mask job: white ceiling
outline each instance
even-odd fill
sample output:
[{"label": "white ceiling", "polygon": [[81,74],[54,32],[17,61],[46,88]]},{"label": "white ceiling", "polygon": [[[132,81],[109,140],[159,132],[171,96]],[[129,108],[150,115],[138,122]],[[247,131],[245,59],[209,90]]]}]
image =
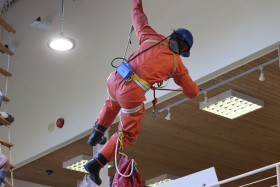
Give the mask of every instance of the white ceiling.
[{"label": "white ceiling", "polygon": [[[65,53],[58,53],[50,50],[47,46],[47,40],[60,32],[61,12],[61,2],[56,0],[17,0],[13,5],[10,13],[3,16],[10,21],[17,32],[13,37],[13,44],[18,45],[18,50],[11,60],[10,72],[14,74],[9,80],[8,97],[12,100],[8,105],[8,112],[15,116],[15,121],[11,129],[12,141],[15,145],[13,154],[14,164],[22,165],[57,148],[83,136],[88,133],[96,119],[106,97],[106,80],[109,74],[113,69],[110,65],[111,60],[115,57],[123,55],[128,35],[128,30],[131,24],[130,11],[130,0],[108,0],[104,1],[98,0],[79,1],[65,0],[64,34],[76,40],[76,48],[72,51]],[[279,31],[280,27],[278,23],[280,2],[276,0],[265,1],[259,0],[237,0],[233,1],[215,0],[210,1],[194,0],[158,0],[150,1],[144,0],[143,5],[151,26],[160,33],[167,35],[175,28],[184,27],[190,29],[194,35],[194,46],[189,59],[183,61],[188,68],[193,79],[197,81],[262,49],[277,43],[280,39]],[[39,16],[52,24],[49,30],[41,30],[28,25]],[[65,117],[65,127],[61,129],[56,129],[52,132],[48,132],[48,126],[56,121],[60,117]],[[128,54],[137,48],[138,42],[134,35]],[[0,65],[5,68],[7,63],[7,55],[0,55]],[[0,138],[7,139],[7,128],[1,127]],[[2,43],[7,42],[8,38],[7,34],[3,32]],[[1,78],[1,89],[4,90],[5,79]],[[177,87],[171,82],[169,87]],[[151,93],[147,93],[149,101]],[[159,92],[158,97],[164,94]]]}]

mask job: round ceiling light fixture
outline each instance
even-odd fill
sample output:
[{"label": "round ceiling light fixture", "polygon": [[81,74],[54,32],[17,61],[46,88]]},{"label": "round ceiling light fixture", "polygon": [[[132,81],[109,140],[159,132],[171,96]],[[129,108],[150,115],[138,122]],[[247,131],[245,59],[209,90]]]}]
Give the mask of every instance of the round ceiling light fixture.
[{"label": "round ceiling light fixture", "polygon": [[51,37],[53,38],[49,39],[47,44],[49,48],[50,48],[57,51],[67,51],[72,50],[75,46],[75,41],[72,39],[68,37],[65,37],[63,33],[63,29],[64,11],[64,0],[62,0],[62,9],[61,26],[61,31],[59,36]]},{"label": "round ceiling light fixture", "polygon": [[59,51],[68,51],[74,48],[75,47],[75,43],[74,40],[68,37],[66,37],[62,35],[59,35],[61,36],[57,36],[52,38],[48,41],[48,47],[54,50]]}]

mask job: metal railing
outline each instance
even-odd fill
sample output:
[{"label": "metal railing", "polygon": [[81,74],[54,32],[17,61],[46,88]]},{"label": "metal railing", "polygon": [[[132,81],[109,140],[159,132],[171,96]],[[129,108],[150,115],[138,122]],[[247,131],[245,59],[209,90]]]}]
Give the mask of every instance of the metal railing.
[{"label": "metal railing", "polygon": [[204,187],[218,187],[223,184],[224,184],[241,179],[261,172],[271,169],[275,168],[276,170],[276,175],[263,179],[256,181],[240,186],[238,187],[243,187],[248,186],[252,184],[253,184],[276,177],[277,177],[277,184],[270,187],[280,187],[280,162],[278,163],[277,163],[261,168],[245,173],[228,179],[223,180],[217,183],[206,186]]}]

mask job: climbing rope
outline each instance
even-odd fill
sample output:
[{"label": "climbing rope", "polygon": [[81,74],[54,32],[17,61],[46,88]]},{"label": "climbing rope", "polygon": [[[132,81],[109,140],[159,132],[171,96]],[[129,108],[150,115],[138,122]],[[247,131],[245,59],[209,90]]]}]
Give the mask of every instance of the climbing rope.
[{"label": "climbing rope", "polygon": [[115,166],[116,170],[120,176],[121,175],[123,177],[130,177],[132,175],[134,166],[134,159],[132,159],[131,168],[130,174],[128,175],[123,174],[119,171],[117,161],[117,154],[118,146],[118,142],[120,142],[120,146],[119,153],[120,155],[128,157],[127,155],[122,152],[123,148],[123,146],[122,139],[124,138],[123,131],[123,124],[121,118],[121,116],[119,116],[120,118],[121,127],[121,131],[118,134],[117,143],[116,141],[115,156]]},{"label": "climbing rope", "polygon": [[126,54],[128,49],[129,44],[131,44],[131,35],[134,29],[133,25],[133,23],[130,27],[129,33],[128,40],[124,54],[123,58],[125,59]]},{"label": "climbing rope", "polygon": [[156,114],[155,112],[157,103],[157,99],[155,93],[156,90],[171,91],[184,91],[181,89],[176,89],[178,90],[172,89],[164,89],[161,87],[156,87],[152,86],[151,88],[153,91],[153,95],[154,99],[152,101],[153,106],[152,115],[153,118],[156,118]]}]

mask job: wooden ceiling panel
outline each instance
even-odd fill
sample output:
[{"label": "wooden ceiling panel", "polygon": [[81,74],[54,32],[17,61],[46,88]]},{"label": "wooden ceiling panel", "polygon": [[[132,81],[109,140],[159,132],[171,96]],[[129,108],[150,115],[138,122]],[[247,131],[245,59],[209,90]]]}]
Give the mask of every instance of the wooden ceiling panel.
[{"label": "wooden ceiling panel", "polygon": [[[263,70],[266,80],[262,82],[258,80],[261,71],[256,71],[235,80],[208,92],[207,95],[209,98],[227,90],[232,89],[250,95],[259,99],[264,100],[264,108],[258,110],[232,120],[203,111],[199,109],[199,103],[205,99],[203,94],[194,99],[182,103],[170,109],[171,115],[171,121],[164,120],[168,111],[157,113],[157,118],[152,118],[152,109],[146,110],[143,120],[140,134],[136,142],[125,150],[125,153],[134,158],[137,163],[141,173],[143,181],[159,176],[166,173],[175,175],[181,177],[214,166],[216,170],[219,180],[221,180],[272,164],[280,161],[280,140],[279,136],[280,132],[280,98],[280,72],[278,62],[272,64],[267,66]],[[59,187],[67,186],[68,187],[76,187],[76,181],[83,179],[83,174],[67,170],[62,168],[62,163],[81,154],[91,155],[92,149],[87,143],[87,137],[43,157],[35,161],[15,170],[14,174],[15,178],[32,182]],[[205,83],[199,86],[202,88],[207,88],[257,66],[268,61],[278,57],[278,51],[273,52]],[[266,177],[274,175],[271,171],[258,174],[252,177],[224,185],[229,187],[245,184]],[[157,110],[181,100],[185,98],[183,93],[158,105]],[[276,185],[276,180],[272,179],[264,182],[253,185],[262,187]],[[47,177],[45,169],[54,169],[53,175]],[[114,133],[117,129],[117,125],[113,124],[110,130],[110,134]],[[115,169],[109,169],[109,175],[113,176]]]}]

